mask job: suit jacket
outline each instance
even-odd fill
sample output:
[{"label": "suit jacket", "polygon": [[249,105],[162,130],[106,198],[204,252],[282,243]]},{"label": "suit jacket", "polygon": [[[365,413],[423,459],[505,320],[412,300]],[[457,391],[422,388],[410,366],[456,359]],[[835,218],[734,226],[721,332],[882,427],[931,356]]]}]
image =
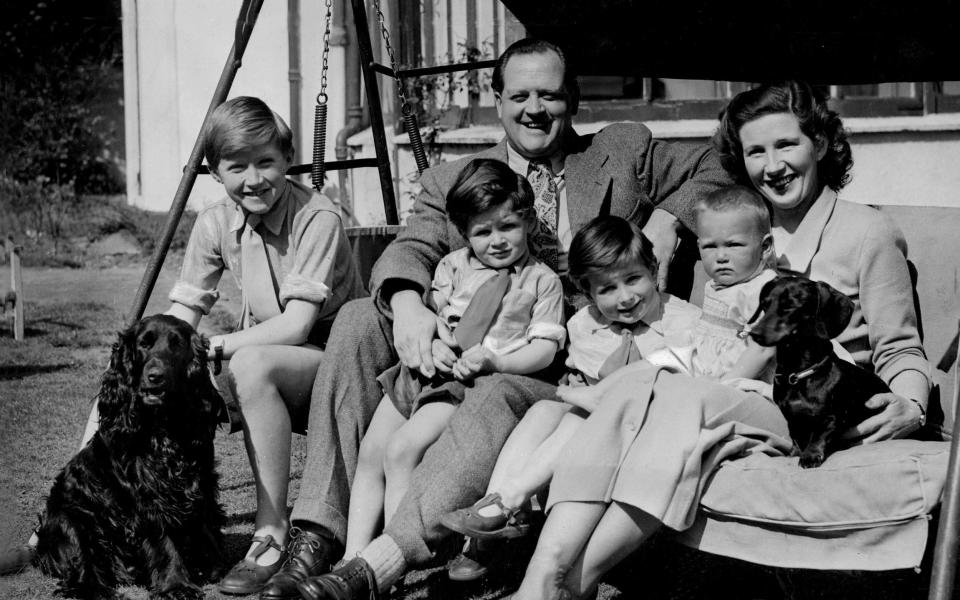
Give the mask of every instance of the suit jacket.
[{"label": "suit jacket", "polygon": [[[618,123],[607,127],[591,136],[572,135],[567,146],[564,167],[567,201],[571,228],[575,232],[597,215],[610,214],[626,218],[642,226],[656,206],[678,217],[687,228],[693,230],[693,204],[697,198],[731,181],[711,148],[705,145],[690,146],[655,140],[647,127],[638,123]],[[490,158],[508,162],[506,139],[498,144],[474,155],[432,167],[424,171],[419,180],[422,189],[417,198],[404,230],[384,251],[372,270],[370,289],[380,309],[389,316],[388,298],[383,297],[384,284],[389,282],[388,293],[392,294],[396,285],[418,289],[426,296],[436,266],[444,255],[466,245],[466,241],[446,215],[445,206],[447,192],[466,163],[475,158]]]}]

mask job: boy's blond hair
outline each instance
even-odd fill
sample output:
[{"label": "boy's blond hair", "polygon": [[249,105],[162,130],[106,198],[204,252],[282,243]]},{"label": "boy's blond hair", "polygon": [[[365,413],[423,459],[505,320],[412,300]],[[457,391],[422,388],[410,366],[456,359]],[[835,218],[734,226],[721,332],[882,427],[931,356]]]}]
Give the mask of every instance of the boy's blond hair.
[{"label": "boy's blond hair", "polygon": [[257,145],[276,143],[282,154],[292,159],[294,151],[292,131],[280,116],[269,108],[263,101],[256,97],[242,96],[224,102],[215,109],[210,118],[204,131],[204,153],[210,170],[216,169],[222,157],[233,155]]}]

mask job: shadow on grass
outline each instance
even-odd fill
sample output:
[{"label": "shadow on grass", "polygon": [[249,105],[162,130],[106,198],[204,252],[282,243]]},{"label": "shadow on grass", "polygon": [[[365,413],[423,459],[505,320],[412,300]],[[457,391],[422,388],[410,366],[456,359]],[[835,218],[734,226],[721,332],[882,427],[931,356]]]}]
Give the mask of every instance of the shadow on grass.
[{"label": "shadow on grass", "polygon": [[62,364],[44,365],[16,365],[0,366],[0,381],[5,381],[19,379],[33,375],[52,373],[65,369],[71,368],[75,365],[68,363],[60,363]]}]

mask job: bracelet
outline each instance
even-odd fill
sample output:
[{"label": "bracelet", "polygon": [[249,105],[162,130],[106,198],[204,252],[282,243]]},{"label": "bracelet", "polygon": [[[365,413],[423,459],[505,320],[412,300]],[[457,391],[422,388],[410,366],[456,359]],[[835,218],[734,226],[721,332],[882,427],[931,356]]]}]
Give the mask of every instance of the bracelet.
[{"label": "bracelet", "polygon": [[920,409],[921,414],[919,422],[919,427],[923,428],[926,424],[927,417],[926,410],[922,404],[918,400],[911,398],[907,398],[912,402]]},{"label": "bracelet", "polygon": [[219,375],[222,369],[222,363],[224,356],[224,343],[222,339],[213,346],[214,354],[214,368],[213,375]]}]

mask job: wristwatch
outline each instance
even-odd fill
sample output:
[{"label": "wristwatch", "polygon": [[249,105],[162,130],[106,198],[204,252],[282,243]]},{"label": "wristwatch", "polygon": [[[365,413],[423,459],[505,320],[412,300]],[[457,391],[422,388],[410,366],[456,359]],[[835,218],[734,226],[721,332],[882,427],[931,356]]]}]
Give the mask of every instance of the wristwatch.
[{"label": "wristwatch", "polygon": [[214,372],[213,370],[214,375],[219,375],[222,369],[222,363],[224,356],[224,340],[222,339],[217,340],[212,347],[214,352]]},{"label": "wristwatch", "polygon": [[920,401],[912,398],[908,399],[915,404],[920,410],[921,414],[919,421],[919,428],[925,427],[927,418],[926,410]]}]

